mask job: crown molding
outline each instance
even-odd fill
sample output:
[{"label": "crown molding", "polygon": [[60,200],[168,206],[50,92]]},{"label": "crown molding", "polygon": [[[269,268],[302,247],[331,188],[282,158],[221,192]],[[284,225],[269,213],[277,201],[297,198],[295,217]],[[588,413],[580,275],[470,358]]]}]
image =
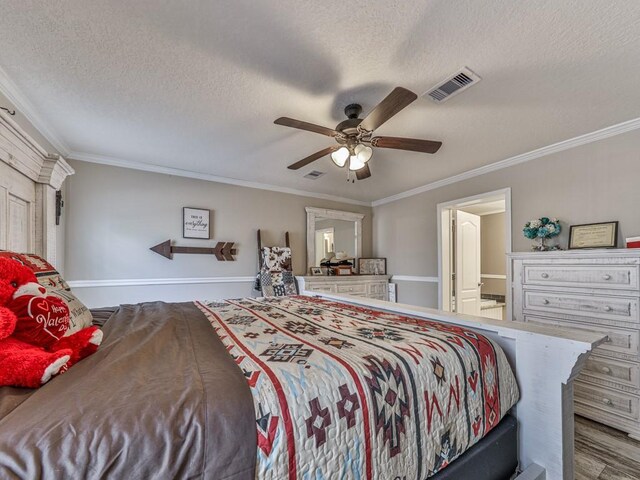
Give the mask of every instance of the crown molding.
[{"label": "crown molding", "polygon": [[480,167],[387,197],[369,202],[356,200],[344,197],[336,197],[328,194],[316,193],[284,187],[218,176],[192,171],[120,159],[112,157],[80,152],[70,152],[68,157],[77,160],[138,170],[204,180],[214,182],[234,185],[333,201],[348,204],[375,207],[420,194],[429,191],[526,162],[549,155],[608,138],[635,130],[640,129],[640,117],[543,147]]},{"label": "crown molding", "polygon": [[529,152],[518,155],[480,167],[403,192],[371,202],[371,206],[375,207],[413,196],[442,187],[526,162],[552,154],[635,130],[640,128],[640,117],[608,127],[552,144]]},{"label": "crown molding", "polygon": [[4,69],[0,68],[0,90],[20,113],[30,122],[37,131],[41,133],[52,146],[57,149],[58,153],[64,156],[68,156],[70,149],[67,145],[56,132],[37,112],[37,110],[33,105],[8,76]]},{"label": "crown molding", "polygon": [[174,168],[127,160],[101,155],[96,155],[88,153],[71,151],[67,158],[92,163],[126,168],[143,171],[177,176],[245,187],[320,199],[334,201],[334,202],[371,207],[371,202],[363,201],[327,194],[310,192],[297,189],[219,176],[187,170]]}]

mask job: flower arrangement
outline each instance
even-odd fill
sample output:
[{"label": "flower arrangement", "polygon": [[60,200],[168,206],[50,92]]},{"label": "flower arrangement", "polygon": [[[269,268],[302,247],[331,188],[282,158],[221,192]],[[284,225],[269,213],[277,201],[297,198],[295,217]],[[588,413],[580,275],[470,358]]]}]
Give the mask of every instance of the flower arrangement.
[{"label": "flower arrangement", "polygon": [[541,217],[541,218],[529,221],[525,225],[523,229],[523,233],[526,238],[533,239],[539,239],[540,241],[539,245],[532,246],[533,251],[561,250],[559,246],[547,246],[544,241],[545,239],[557,236],[561,231],[560,221],[556,218]]}]

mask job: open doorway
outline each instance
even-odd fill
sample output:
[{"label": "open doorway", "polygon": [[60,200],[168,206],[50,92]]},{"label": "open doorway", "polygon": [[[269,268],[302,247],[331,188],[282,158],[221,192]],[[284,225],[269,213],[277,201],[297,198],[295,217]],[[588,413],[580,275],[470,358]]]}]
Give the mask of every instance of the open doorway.
[{"label": "open doorway", "polygon": [[439,308],[443,310],[498,319],[506,319],[506,295],[509,282],[507,254],[511,252],[511,219],[510,188],[443,203],[438,205]]},{"label": "open doorway", "polygon": [[329,252],[335,252],[334,242],[335,228],[333,227],[321,228],[317,228],[315,232],[315,247],[316,261],[315,265],[320,265],[322,260],[328,256]]}]

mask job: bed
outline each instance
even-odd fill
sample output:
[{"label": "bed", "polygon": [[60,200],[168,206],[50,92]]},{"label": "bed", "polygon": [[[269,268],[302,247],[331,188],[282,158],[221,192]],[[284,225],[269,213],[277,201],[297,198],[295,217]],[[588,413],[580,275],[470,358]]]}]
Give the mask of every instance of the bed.
[{"label": "bed", "polygon": [[9,478],[188,478],[271,479],[291,478],[465,478],[447,474],[447,466],[472,447],[458,468],[476,469],[480,462],[487,464],[475,478],[508,479],[517,469],[515,418],[500,422],[519,397],[516,382],[503,351],[487,338],[468,329],[311,297],[298,296],[267,299],[247,299],[179,304],[153,303],[119,307],[104,324],[105,339],[100,351],[36,391],[8,388],[0,389],[0,478]]}]

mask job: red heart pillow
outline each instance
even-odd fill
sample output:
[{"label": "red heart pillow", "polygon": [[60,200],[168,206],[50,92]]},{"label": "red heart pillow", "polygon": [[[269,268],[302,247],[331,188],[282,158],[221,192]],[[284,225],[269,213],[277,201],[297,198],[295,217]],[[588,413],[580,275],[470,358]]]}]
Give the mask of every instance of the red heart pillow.
[{"label": "red heart pillow", "polygon": [[51,346],[64,336],[69,327],[70,322],[68,306],[59,298],[52,296],[37,296],[25,295],[14,299],[8,307],[15,313],[18,319],[13,336],[20,340],[46,348]]}]

